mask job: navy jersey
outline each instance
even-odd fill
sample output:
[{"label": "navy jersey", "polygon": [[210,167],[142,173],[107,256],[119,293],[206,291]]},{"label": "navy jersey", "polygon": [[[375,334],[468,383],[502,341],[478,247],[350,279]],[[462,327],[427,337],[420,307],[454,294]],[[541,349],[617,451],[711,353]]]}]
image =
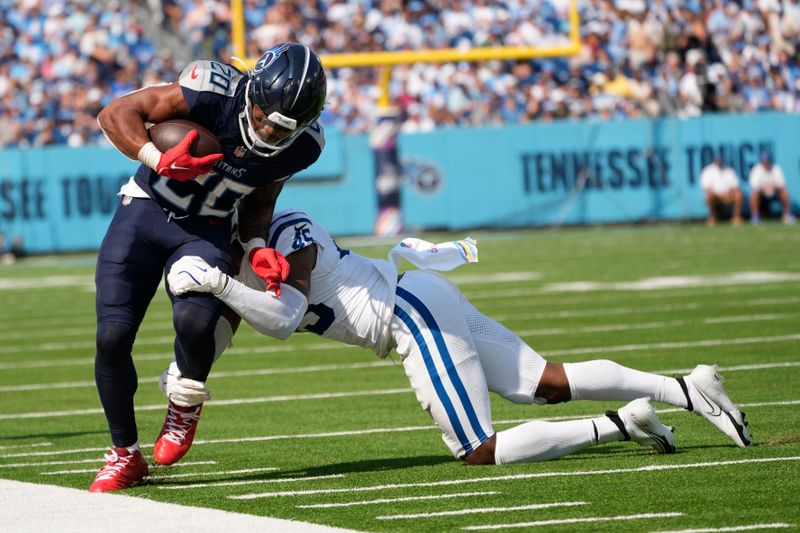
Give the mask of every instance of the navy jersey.
[{"label": "navy jersey", "polygon": [[257,188],[273,182],[285,180],[314,163],[319,157],[324,146],[324,131],[316,122],[288,147],[274,156],[266,158],[250,153],[242,141],[238,120],[244,105],[247,76],[232,65],[213,61],[194,61],[182,71],[179,81],[185,99],[189,107],[187,119],[202,125],[214,133],[223,148],[224,158],[215,164],[211,173],[183,182],[160,176],[145,164],[140,166],[135,176],[136,183],[162,207],[180,216],[191,215],[226,218],[231,215],[239,200]]}]

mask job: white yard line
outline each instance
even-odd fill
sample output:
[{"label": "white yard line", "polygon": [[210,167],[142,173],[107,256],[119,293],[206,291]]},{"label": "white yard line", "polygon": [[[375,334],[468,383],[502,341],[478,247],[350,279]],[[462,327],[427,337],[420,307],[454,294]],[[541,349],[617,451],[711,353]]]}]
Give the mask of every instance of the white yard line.
[{"label": "white yard line", "polygon": [[[292,434],[216,439],[198,439],[194,441],[193,446],[212,444],[228,444],[282,440],[292,440],[316,438],[332,438],[416,431],[429,431],[438,429],[434,424],[429,425],[388,428],[379,428],[360,430],[348,430],[332,432],[305,434]],[[0,454],[0,459],[19,457],[48,456],[78,453],[96,453],[106,451],[108,447],[93,447],[39,452]],[[602,413],[550,417],[496,420],[493,424],[498,425],[518,424],[533,421],[557,421],[599,417]],[[784,401],[758,402],[737,404],[742,408],[779,406],[800,405],[800,400],[785,400]],[[663,413],[684,412],[684,408],[673,408],[657,409],[657,413]],[[152,448],[153,444],[141,444],[142,449]],[[26,463],[22,466],[37,466],[44,463]]]},{"label": "white yard line", "polygon": [[782,523],[768,523],[766,524],[754,524],[748,525],[713,528],[699,528],[678,530],[660,531],[656,531],[651,533],[706,533],[729,532],[746,531],[766,529],[777,529],[794,527],[794,524]]},{"label": "white yard line", "polygon": [[392,498],[385,498],[369,500],[364,500],[349,502],[331,503],[315,504],[297,505],[294,507],[307,509],[314,508],[337,508],[390,503],[430,500],[470,497],[471,496],[486,496],[500,494],[496,491],[479,491],[477,492],[468,492],[421,496],[415,496]]},{"label": "white yard line", "polygon": [[[245,370],[212,372],[209,379],[221,379],[228,378],[301,373],[324,372],[342,370],[354,370],[399,366],[391,361],[374,361],[376,362],[321,365],[311,365],[303,367],[251,369]],[[6,386],[0,386],[0,393],[11,392],[89,387],[94,388],[96,385],[94,381],[87,380],[83,381],[26,384]],[[719,371],[730,371],[764,369],[800,366],[800,362],[785,362],[781,363],[771,363],[720,367]],[[672,369],[670,370],[656,370],[651,372],[662,374],[687,373],[693,369]],[[139,378],[139,383],[158,383],[159,377],[157,376]]]},{"label": "white yard line", "polygon": [[626,351],[671,349],[682,348],[693,348],[713,346],[738,345],[774,342],[780,342],[800,339],[800,334],[783,335],[719,339],[709,339],[693,341],[646,343],[590,347],[571,349],[546,351],[540,353],[545,356],[557,356],[587,354],[619,352]]},{"label": "white yard line", "polygon": [[631,281],[600,282],[590,281],[581,281],[557,283],[551,283],[540,288],[540,292],[579,292],[602,291],[646,291],[695,287],[724,286],[750,284],[760,284],[782,282],[795,282],[800,280],[800,274],[787,272],[774,272],[747,271],[725,274],[720,274],[689,276],[668,276],[654,277]]},{"label": "white yard line", "polygon": [[568,507],[589,505],[589,502],[579,501],[573,502],[559,502],[530,504],[507,507],[498,507],[474,508],[455,510],[410,514],[386,515],[376,516],[375,519],[380,520],[393,520],[408,519],[425,518],[447,516],[458,516],[472,514],[476,514],[500,512],[510,512],[515,511],[543,509],[561,507]]},{"label": "white yard line", "polygon": [[[158,465],[150,465],[151,474],[153,469],[159,470],[169,468],[203,465],[213,465],[217,464],[217,461],[188,461],[186,462],[181,462],[165,467]],[[54,475],[79,474],[97,472],[97,468],[90,469],[77,469],[40,472],[40,475]],[[170,474],[170,478],[179,477],[183,477],[195,475],[202,475],[202,473],[189,473],[185,474]],[[31,463],[31,465],[38,465],[35,463]]]},{"label": "white yard line", "polygon": [[522,528],[543,526],[576,523],[590,523],[616,521],[636,520],[658,518],[666,518],[684,516],[682,512],[666,512],[664,513],[646,513],[630,515],[625,515],[598,517],[557,519],[533,521],[507,524],[497,524],[463,527],[464,530],[484,530],[514,528]]},{"label": "white yard line", "polygon": [[[331,474],[329,475],[324,475],[300,477],[265,479],[253,480],[231,481],[214,482],[190,484],[166,485],[157,486],[162,490],[180,490],[211,487],[234,486],[273,483],[296,482],[329,479],[343,478],[345,474]],[[163,478],[167,480],[172,478]]]},{"label": "white yard line", "polygon": [[[224,400],[210,400],[206,405],[224,406],[265,403],[290,401],[313,400],[383,395],[402,394],[410,392],[409,388],[397,389],[328,393],[306,394],[234,399]],[[103,414],[102,408],[90,408],[61,411],[37,412],[4,414],[0,415],[0,420],[61,417],[66,416]],[[137,406],[135,411],[142,411],[165,410],[165,404],[156,404],[152,405]]]},{"label": "white yard line", "polygon": [[515,331],[519,336],[525,337],[581,333],[595,333],[676,327],[700,323],[707,324],[720,324],[746,322],[779,320],[786,318],[799,316],[793,313],[776,313],[772,314],[745,315],[726,317],[719,317],[702,320],[685,320],[657,321],[645,323],[620,323],[599,325],[583,327],[567,327],[540,329],[535,329]]},{"label": "white yard line", "polygon": [[96,494],[84,490],[0,479],[0,513],[3,531],[19,531],[38,533],[69,530],[84,533],[141,533],[145,531],[162,531],[170,529],[164,525],[179,523],[182,531],[223,531],[227,533],[249,533],[265,531],[279,531],[283,533],[321,533],[352,532],[348,530],[302,522],[249,515],[199,507],[192,507],[163,503],[118,493]]},{"label": "white yard line", "polygon": [[561,471],[514,474],[476,478],[409,483],[389,484],[361,487],[353,487],[337,489],[318,489],[291,491],[285,491],[227,496],[231,499],[243,500],[276,497],[349,492],[364,492],[403,488],[447,486],[477,483],[492,481],[501,481],[553,477],[567,477],[662,471],[678,469],[703,468],[721,466],[737,465],[800,460],[800,456],[789,456],[785,457],[777,457],[681,464],[649,465],[644,467],[579,471]]},{"label": "white yard line", "polygon": [[[278,467],[258,467],[260,468],[240,469],[236,470],[218,471],[192,472],[177,474],[170,473],[163,478],[165,479],[173,480],[171,479],[181,478],[207,476],[214,476],[257,473],[278,471]],[[151,474],[147,479],[159,479],[159,476],[153,477],[152,474],[152,469]],[[180,465],[180,463],[175,463],[172,467]]]},{"label": "white yard line", "polygon": [[[303,373],[324,372],[343,370],[352,370],[378,368],[395,366],[393,362],[384,360],[361,363],[335,364],[321,365],[312,365],[301,367],[279,368],[269,368],[229,371],[212,372],[208,380],[226,378]],[[91,380],[79,381],[48,383],[40,383],[4,386],[0,386],[0,392],[12,392],[89,387],[96,387],[95,381]],[[160,376],[140,377],[138,383],[157,383]]]},{"label": "white yard line", "polygon": [[517,312],[513,314],[492,314],[492,318],[501,322],[525,320],[601,316],[615,316],[631,314],[642,314],[658,312],[667,312],[693,310],[720,306],[725,307],[734,307],[739,308],[743,306],[751,307],[790,304],[800,302],[800,297],[783,297],[781,298],[765,298],[749,300],[727,302],[723,304],[714,305],[697,303],[667,304],[655,306],[620,307],[596,308],[590,305],[581,309],[557,310],[529,312]]},{"label": "white yard line", "polygon": [[14,445],[0,446],[0,450],[12,449],[17,448],[47,447],[54,444],[51,442],[41,442],[39,443],[24,444]]},{"label": "white yard line", "polygon": [[[697,303],[687,303],[652,306],[596,308],[592,307],[575,310],[560,310],[509,314],[494,314],[493,319],[500,321],[511,321],[596,316],[616,316],[630,314],[640,314],[656,312],[668,312],[699,309],[710,306]],[[36,351],[50,351],[84,349],[94,349],[94,341],[67,343],[52,342],[35,345],[13,345],[0,348],[0,354],[12,354]],[[229,348],[225,354],[251,354],[291,352],[298,349],[298,345],[287,343],[281,346],[270,345],[248,348]],[[728,302],[723,306],[730,307],[769,305],[800,302],[800,298],[772,298]],[[339,343],[319,341],[310,343],[301,349],[309,350],[356,349]],[[137,340],[137,345],[152,344],[172,344],[173,336]],[[146,360],[155,354],[134,354],[135,360]],[[73,361],[85,361],[85,364],[93,364],[93,357]],[[15,368],[7,365],[16,363],[0,364],[0,369]],[[53,360],[57,365],[59,360]],[[157,354],[159,358],[164,354]]]},{"label": "white yard line", "polygon": [[[76,328],[74,322],[61,327],[56,328],[52,322],[48,322],[48,328],[44,330],[37,324],[20,324],[9,330],[0,329],[0,342],[11,340],[35,338],[53,338],[94,336],[96,329],[92,321],[89,326],[82,328]],[[500,300],[502,308],[517,307],[517,303],[525,307],[537,307],[540,303],[531,301],[530,296],[536,294],[535,290],[523,289],[497,290],[496,289],[482,291],[464,291],[468,298],[475,301],[483,299]],[[599,303],[620,301],[624,299],[629,301],[631,296],[642,299],[664,298],[664,293],[635,293],[622,296],[596,296],[584,298],[560,298],[553,302],[553,296],[549,295],[543,300],[542,304],[550,305],[555,302],[561,305],[578,305],[582,304],[595,305]],[[162,312],[155,316],[156,310],[152,315],[148,314],[148,323],[143,327],[148,333],[159,331],[170,332],[174,330],[168,315]],[[714,295],[754,292],[765,290],[761,287],[747,286],[736,286],[723,289],[716,287],[711,289]],[[700,296],[708,294],[700,289],[670,291],[668,296]],[[526,297],[519,300],[510,300],[514,297]],[[491,305],[488,301],[484,306]]]},{"label": "white yard line", "polygon": [[739,465],[754,463],[770,463],[778,461],[800,461],[800,456],[790,456],[788,457],[767,457],[756,459],[744,459],[728,461],[715,461],[704,463],[693,463],[643,466],[636,468],[616,468],[604,470],[590,470],[567,472],[532,472],[528,474],[511,474],[503,476],[494,476],[478,478],[441,480],[422,483],[395,483],[383,485],[375,485],[367,487],[352,487],[341,489],[319,489],[272,492],[266,492],[255,494],[243,494],[227,497],[233,500],[254,500],[260,498],[272,498],[282,496],[303,496],[311,494],[331,494],[343,492],[366,492],[391,489],[402,489],[416,487],[437,487],[453,485],[463,485],[469,483],[482,483],[488,481],[506,481],[514,479],[530,479],[548,477],[594,476],[609,474],[623,474],[643,472],[655,472],[665,470],[675,470],[689,468],[705,468],[719,466]]}]

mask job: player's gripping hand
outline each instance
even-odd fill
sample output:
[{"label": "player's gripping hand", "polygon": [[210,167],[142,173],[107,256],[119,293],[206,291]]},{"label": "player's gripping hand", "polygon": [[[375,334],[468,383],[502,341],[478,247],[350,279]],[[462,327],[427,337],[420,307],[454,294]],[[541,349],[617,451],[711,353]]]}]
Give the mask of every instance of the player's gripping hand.
[{"label": "player's gripping hand", "polygon": [[210,172],[214,164],[223,158],[222,153],[197,157],[190,155],[190,147],[199,134],[197,130],[190,130],[178,144],[161,155],[158,163],[155,169],[159,175],[180,181],[187,181],[196,177]]},{"label": "player's gripping hand", "polygon": [[168,285],[172,293],[178,296],[190,291],[208,293],[219,295],[227,284],[228,276],[215,267],[211,267],[206,261],[197,256],[184,256],[173,264],[167,276]]},{"label": "player's gripping hand", "polygon": [[281,294],[280,284],[286,280],[290,271],[290,267],[284,256],[279,252],[272,248],[253,248],[249,253],[249,261],[254,272],[266,282],[267,286],[267,291],[273,291],[278,298]]}]

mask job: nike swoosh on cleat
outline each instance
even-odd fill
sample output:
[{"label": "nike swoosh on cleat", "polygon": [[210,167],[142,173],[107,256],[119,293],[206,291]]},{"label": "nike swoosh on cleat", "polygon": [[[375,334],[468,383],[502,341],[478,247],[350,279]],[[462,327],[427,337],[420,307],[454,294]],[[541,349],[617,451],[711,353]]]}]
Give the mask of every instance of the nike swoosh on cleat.
[{"label": "nike swoosh on cleat", "polygon": [[752,441],[744,436],[744,429],[742,425],[736,422],[734,418],[727,412],[724,413],[730,420],[737,432],[741,440],[745,445],[747,447],[749,447]]},{"label": "nike swoosh on cleat", "polygon": [[640,428],[649,436],[650,436],[660,449],[665,453],[672,453],[676,451],[676,448],[670,444],[666,438],[659,435],[651,432],[643,428]]},{"label": "nike swoosh on cleat", "polygon": [[697,388],[697,392],[703,399],[708,405],[710,407],[710,411],[706,411],[707,414],[711,416],[718,417],[720,416],[722,412],[721,408],[698,389]]}]

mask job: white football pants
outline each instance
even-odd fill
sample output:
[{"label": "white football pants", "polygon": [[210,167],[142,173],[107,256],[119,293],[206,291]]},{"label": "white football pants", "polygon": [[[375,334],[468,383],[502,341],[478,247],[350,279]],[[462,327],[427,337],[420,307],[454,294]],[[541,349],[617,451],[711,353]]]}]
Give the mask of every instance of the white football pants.
[{"label": "white football pants", "polygon": [[516,403],[531,403],[546,362],[515,334],[500,324],[482,314],[468,302],[457,287],[444,277],[430,271],[417,270],[406,272],[398,284],[396,302],[391,331],[410,383],[422,408],[430,413],[443,434],[443,440],[458,459],[471,452],[494,434],[491,418],[489,391],[495,392]]}]

